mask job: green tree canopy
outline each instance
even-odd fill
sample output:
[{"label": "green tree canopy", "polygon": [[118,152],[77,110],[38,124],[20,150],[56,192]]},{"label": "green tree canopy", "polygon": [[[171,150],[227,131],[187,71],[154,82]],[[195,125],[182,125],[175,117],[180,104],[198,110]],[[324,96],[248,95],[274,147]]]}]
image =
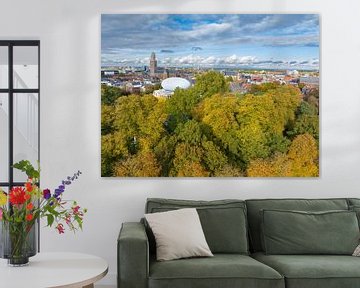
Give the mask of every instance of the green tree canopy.
[{"label": "green tree canopy", "polygon": [[226,80],[223,74],[220,73],[215,71],[209,71],[209,72],[202,74],[196,77],[196,81],[194,87],[194,89],[201,99],[202,98],[206,98],[218,93],[224,93],[229,91],[229,84]]},{"label": "green tree canopy", "polygon": [[128,95],[130,94],[123,89],[118,87],[109,86],[105,85],[101,85],[101,104],[108,105],[113,105],[115,102],[119,97]]}]

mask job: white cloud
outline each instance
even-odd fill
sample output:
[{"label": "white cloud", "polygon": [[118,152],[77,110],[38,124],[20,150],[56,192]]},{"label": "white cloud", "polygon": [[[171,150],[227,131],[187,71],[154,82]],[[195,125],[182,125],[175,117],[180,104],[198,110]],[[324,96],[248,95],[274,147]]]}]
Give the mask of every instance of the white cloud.
[{"label": "white cloud", "polygon": [[245,64],[250,64],[257,61],[257,57],[253,56],[244,56],[239,58],[239,63],[243,64],[247,63]]},{"label": "white cloud", "polygon": [[270,27],[274,27],[280,20],[281,19],[281,15],[271,15],[264,17],[262,20],[256,23],[254,23],[248,24],[243,27],[244,31],[246,29],[248,29],[251,31],[261,31]]},{"label": "white cloud", "polygon": [[190,65],[195,64],[206,65],[225,64],[229,65],[238,64],[246,65],[254,63],[258,60],[255,56],[241,56],[233,55],[225,57],[218,57],[212,56],[202,57],[198,55],[190,54],[185,56],[179,57],[168,57],[160,60],[160,63],[170,65],[168,64],[179,65]]},{"label": "white cloud", "polygon": [[198,38],[206,36],[217,35],[231,29],[232,28],[232,24],[228,23],[209,23],[211,24],[206,24],[200,25],[189,31],[181,31],[179,35],[184,36],[188,38]]},{"label": "white cloud", "polygon": [[204,64],[215,64],[217,62],[217,58],[213,56],[209,56],[209,57],[204,58],[201,63]]},{"label": "white cloud", "polygon": [[314,60],[310,63],[313,65],[319,65],[319,59],[312,59]]},{"label": "white cloud", "polygon": [[[167,67],[170,66],[194,66],[192,65],[208,67],[206,66],[233,67],[242,67],[246,66],[262,68],[270,67],[285,69],[292,67],[292,69],[299,68],[307,68],[318,69],[319,65],[319,58],[305,59],[282,59],[284,60],[270,58],[266,59],[259,59],[255,56],[249,55],[240,56],[235,54],[226,56],[218,57],[214,55],[210,55],[203,56],[193,53],[188,55],[176,56],[158,57],[159,66]],[[126,57],[122,58],[116,57],[113,61],[111,55],[102,56],[102,61],[107,65],[113,64],[114,65],[137,65],[141,66],[145,65],[149,65],[149,57]]]},{"label": "white cloud", "polygon": [[232,55],[223,59],[223,62],[227,64],[251,64],[257,61],[257,58],[254,56],[241,56],[241,57],[234,54],[235,55]]},{"label": "white cloud", "polygon": [[234,55],[227,57],[224,59],[224,63],[231,64],[237,63],[238,58],[234,53]]}]

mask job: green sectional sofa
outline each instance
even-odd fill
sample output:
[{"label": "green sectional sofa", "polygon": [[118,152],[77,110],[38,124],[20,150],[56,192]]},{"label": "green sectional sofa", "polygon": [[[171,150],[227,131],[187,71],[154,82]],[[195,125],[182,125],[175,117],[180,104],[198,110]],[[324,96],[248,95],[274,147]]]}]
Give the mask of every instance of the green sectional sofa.
[{"label": "green sectional sofa", "polygon": [[[145,213],[162,212],[189,207],[197,209],[206,239],[214,257],[184,259],[160,262],[155,260],[156,246],[154,236],[144,220],[136,223],[123,223],[118,240],[118,288],[267,288],[360,288],[360,257],[351,256],[351,251],[358,245],[360,235],[357,217],[360,213],[360,199],[344,199],[271,199],[203,201],[160,199],[147,199]],[[321,237],[327,229],[338,229],[345,232],[334,233],[333,237]],[[319,225],[315,230],[314,225]]]}]

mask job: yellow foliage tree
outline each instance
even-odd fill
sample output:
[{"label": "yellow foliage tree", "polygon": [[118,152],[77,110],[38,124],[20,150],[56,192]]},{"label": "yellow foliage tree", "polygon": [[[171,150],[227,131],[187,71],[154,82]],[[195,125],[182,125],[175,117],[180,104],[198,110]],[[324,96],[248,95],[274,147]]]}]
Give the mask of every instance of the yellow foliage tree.
[{"label": "yellow foliage tree", "polygon": [[144,152],[134,155],[133,155],[118,163],[115,168],[115,176],[122,177],[155,177],[160,176],[160,172],[161,168],[157,162],[155,155],[151,152]]},{"label": "yellow foliage tree", "polygon": [[309,134],[304,134],[296,136],[292,143],[287,154],[279,153],[268,159],[256,159],[251,161],[247,170],[247,176],[254,177],[316,177],[319,175],[318,162],[318,148],[315,139]]},{"label": "yellow foliage tree", "polygon": [[211,174],[209,172],[205,170],[205,169],[200,163],[192,161],[188,161],[188,160],[181,163],[183,164],[181,168],[177,171],[177,175],[175,176],[182,177],[207,177]]},{"label": "yellow foliage tree", "polygon": [[115,130],[119,131],[129,139],[134,139],[134,141],[143,145],[138,148],[148,150],[156,144],[162,136],[165,131],[163,125],[164,122],[167,116],[164,110],[165,103],[163,101],[159,101],[156,97],[149,95],[142,96],[136,95],[129,95],[131,96],[121,97],[116,101],[115,110],[114,123],[113,125]]},{"label": "yellow foliage tree", "polygon": [[297,136],[293,141],[289,149],[288,157],[292,164],[292,176],[297,177],[315,177],[319,176],[318,161],[318,149],[316,141],[310,134],[303,134]]}]

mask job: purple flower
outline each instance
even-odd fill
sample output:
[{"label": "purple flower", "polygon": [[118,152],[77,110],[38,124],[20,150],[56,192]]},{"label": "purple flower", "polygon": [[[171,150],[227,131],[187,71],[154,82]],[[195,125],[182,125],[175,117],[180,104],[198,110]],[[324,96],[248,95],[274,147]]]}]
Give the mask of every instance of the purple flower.
[{"label": "purple flower", "polygon": [[51,197],[51,193],[49,189],[44,189],[43,192],[43,196],[45,200],[46,198],[46,200],[50,198]]},{"label": "purple flower", "polygon": [[55,189],[54,193],[54,197],[59,200],[60,196],[65,190],[67,185],[71,185],[72,181],[76,180],[82,173],[79,169],[72,177],[70,176],[67,177],[66,180],[62,180],[61,185],[59,185],[57,189]]},{"label": "purple flower", "polygon": [[65,191],[61,189],[55,189],[54,196],[54,197],[58,199],[60,195]]}]

